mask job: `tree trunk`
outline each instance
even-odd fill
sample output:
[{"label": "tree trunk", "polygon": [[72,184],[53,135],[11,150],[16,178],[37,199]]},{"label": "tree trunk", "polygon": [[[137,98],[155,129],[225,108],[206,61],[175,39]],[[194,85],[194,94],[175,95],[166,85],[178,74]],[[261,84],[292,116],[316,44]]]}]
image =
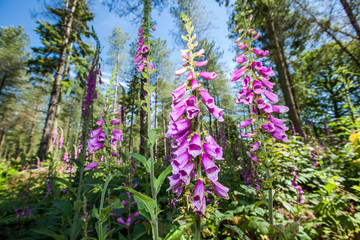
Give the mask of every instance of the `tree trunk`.
[{"label": "tree trunk", "polygon": [[1,132],[0,143],[0,150],[2,147],[5,139],[6,131],[6,125],[3,125]]},{"label": "tree trunk", "polygon": [[46,120],[40,145],[38,153],[40,160],[43,160],[45,157],[50,137],[52,124],[54,116],[54,113],[56,105],[56,100],[59,90],[61,80],[64,73],[66,62],[66,55],[69,43],[69,38],[72,26],[73,19],[73,15],[75,11],[77,4],[78,0],[74,0],[68,17],[65,18],[65,22],[66,24],[64,29],[64,33],[60,58],[59,65],[55,77],[49,103]]},{"label": "tree trunk", "polygon": [[32,145],[33,138],[35,130],[36,123],[37,117],[37,113],[39,106],[40,105],[37,105],[34,112],[35,112],[34,115],[32,123],[29,137],[28,141],[28,145],[26,153],[28,155],[30,152]]},{"label": "tree trunk", "polygon": [[289,77],[287,73],[288,72],[286,60],[283,49],[281,48],[281,44],[279,41],[278,37],[280,33],[276,29],[274,21],[272,18],[268,7],[264,7],[264,12],[266,17],[265,26],[266,31],[270,39],[271,45],[271,50],[275,61],[276,67],[276,71],[278,72],[278,76],[281,90],[284,96],[285,103],[289,110],[288,114],[291,121],[294,126],[297,133],[302,134],[303,130],[301,117],[300,116],[299,111],[296,107],[295,98],[294,98]]},{"label": "tree trunk", "polygon": [[349,4],[346,0],[340,0],[341,4],[342,4],[345,11],[348,17],[351,24],[355,30],[356,31],[358,40],[360,41],[360,26],[359,26],[355,15],[354,15],[352,10]]},{"label": "tree trunk", "polygon": [[141,105],[140,112],[140,146],[139,153],[142,155],[146,156],[147,144],[147,113],[145,109],[147,108],[146,99],[147,93],[144,88],[147,82],[146,78],[142,77],[141,78],[141,83],[140,96],[140,100],[144,103]]},{"label": "tree trunk", "polygon": [[1,80],[0,85],[0,97],[2,95],[2,91],[5,85],[5,81],[7,76],[6,77],[6,72]]}]

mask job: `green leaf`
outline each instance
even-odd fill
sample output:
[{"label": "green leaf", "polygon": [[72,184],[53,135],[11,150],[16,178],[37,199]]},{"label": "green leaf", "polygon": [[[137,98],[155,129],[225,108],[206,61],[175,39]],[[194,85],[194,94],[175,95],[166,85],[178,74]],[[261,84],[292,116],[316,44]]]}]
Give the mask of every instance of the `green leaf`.
[{"label": "green leaf", "polygon": [[118,198],[116,201],[111,204],[111,205],[113,209],[117,209],[124,208],[124,207],[121,203],[121,202]]},{"label": "green leaf", "polygon": [[173,228],[166,236],[164,240],[180,240],[184,233],[184,230],[185,226],[181,225],[183,226]]},{"label": "green leaf", "polygon": [[154,239],[154,228],[153,221],[155,221],[156,217],[154,211],[157,203],[151,198],[141,193],[140,193],[133,189],[128,187],[127,187],[122,186],[117,188],[114,190],[118,190],[122,189],[129,192],[133,193],[135,195],[134,197],[137,203],[139,213],[148,219],[150,223],[152,228],[153,237]]},{"label": "green leaf", "polygon": [[170,164],[159,176],[156,180],[155,178],[155,185],[156,193],[159,193],[160,190],[162,185],[164,182],[168,174],[170,174],[172,171],[172,167]]},{"label": "green leaf", "polygon": [[66,240],[66,237],[62,235],[59,235],[52,231],[47,229],[32,229],[31,231],[41,234],[51,237],[54,239],[59,240]]},{"label": "green leaf", "polygon": [[83,201],[75,201],[74,204],[73,208],[75,213],[78,213],[79,212],[81,207],[84,203]]},{"label": "green leaf", "polygon": [[152,74],[159,70],[160,69],[155,69],[151,71],[150,74]]},{"label": "green leaf", "polygon": [[55,177],[49,177],[49,179],[55,181],[60,182],[64,184],[68,187],[71,188],[72,187],[70,182],[64,179]]},{"label": "green leaf", "polygon": [[323,188],[328,192],[329,196],[330,195],[332,190],[336,188],[337,187],[333,184],[330,183],[328,184]]},{"label": "green leaf", "polygon": [[263,204],[266,206],[267,206],[267,203],[263,200],[259,201],[257,201],[254,205],[254,210],[258,207]]},{"label": "green leaf", "polygon": [[131,157],[133,157],[138,160],[143,164],[146,169],[147,172],[150,173],[151,165],[151,161],[146,159],[143,155],[135,153],[129,153],[125,154]]},{"label": "green leaf", "polygon": [[52,203],[63,212],[65,218],[70,224],[71,219],[73,206],[67,201],[63,200],[53,200]]},{"label": "green leaf", "polygon": [[285,201],[282,201],[282,205],[286,208],[285,209],[292,213],[294,213],[294,207]]},{"label": "green leaf", "polygon": [[231,229],[237,233],[240,237],[243,240],[250,240],[250,239],[241,229],[234,225],[229,225],[225,224],[224,226],[227,228]]},{"label": "green leaf", "polygon": [[150,145],[154,146],[155,142],[157,139],[161,131],[161,129],[159,128],[153,128],[155,129],[151,129],[148,133],[148,140]]},{"label": "green leaf", "polygon": [[290,223],[286,224],[284,232],[285,238],[287,240],[291,240],[295,239],[295,238],[299,231],[299,224],[300,226],[299,222],[292,222],[294,223]]},{"label": "green leaf", "polygon": [[100,215],[98,213],[98,209],[94,207],[91,212],[91,216],[95,217],[96,219],[100,220]]}]

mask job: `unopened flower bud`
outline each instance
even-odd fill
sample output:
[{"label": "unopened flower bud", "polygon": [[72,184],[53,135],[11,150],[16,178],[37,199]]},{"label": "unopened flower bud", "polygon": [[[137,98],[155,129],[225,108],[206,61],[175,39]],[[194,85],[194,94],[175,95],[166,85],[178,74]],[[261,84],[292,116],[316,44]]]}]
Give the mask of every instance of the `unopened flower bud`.
[{"label": "unopened flower bud", "polygon": [[260,36],[260,32],[258,33],[257,34],[257,35],[253,37],[253,40],[257,40]]},{"label": "unopened flower bud", "polygon": [[252,33],[253,29],[251,28],[247,30],[247,34],[250,35]]},{"label": "unopened flower bud", "polygon": [[253,18],[253,15],[251,14],[249,18],[250,22]]}]

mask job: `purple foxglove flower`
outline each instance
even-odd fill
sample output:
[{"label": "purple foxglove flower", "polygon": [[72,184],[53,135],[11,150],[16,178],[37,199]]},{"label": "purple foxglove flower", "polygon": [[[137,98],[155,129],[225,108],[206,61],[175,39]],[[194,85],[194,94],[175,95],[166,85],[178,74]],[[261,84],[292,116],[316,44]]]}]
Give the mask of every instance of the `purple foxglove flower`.
[{"label": "purple foxglove flower", "polygon": [[98,141],[100,142],[105,141],[106,137],[106,136],[105,132],[100,132],[100,133],[97,138]]},{"label": "purple foxglove flower", "polygon": [[247,47],[247,45],[242,43],[238,43],[237,45],[240,49],[241,50],[245,50]]},{"label": "purple foxglove flower", "polygon": [[249,105],[253,103],[254,98],[254,94],[250,92],[245,96],[247,97],[240,99],[240,103],[244,103]]},{"label": "purple foxglove flower", "polygon": [[261,78],[262,84],[270,90],[272,90],[272,89],[274,85],[275,84],[262,77]]},{"label": "purple foxglove flower", "polygon": [[205,215],[206,209],[206,199],[204,193],[205,195],[205,187],[201,179],[199,179],[195,187],[194,192],[193,205],[194,209],[193,211],[203,217]]},{"label": "purple foxglove flower", "polygon": [[175,75],[178,76],[182,75],[183,74],[188,70],[186,69],[188,68],[184,67],[180,69],[175,71]]},{"label": "purple foxglove flower", "polygon": [[113,156],[120,157],[120,155],[118,153],[114,152],[113,151],[111,155]]},{"label": "purple foxglove flower", "polygon": [[199,114],[200,110],[199,108],[195,106],[190,106],[192,107],[188,107],[187,110],[187,115],[188,119],[192,119],[196,117]]},{"label": "purple foxglove flower", "polygon": [[154,67],[152,61],[150,61],[148,67],[150,72],[154,70]]},{"label": "purple foxglove flower", "polygon": [[132,220],[130,215],[129,215],[126,222],[126,225],[128,228],[131,224],[131,220]]},{"label": "purple foxglove flower", "polygon": [[[100,149],[105,145],[101,144],[103,143],[97,142],[93,144],[89,144],[88,143],[87,150],[90,152],[88,153],[92,153],[99,150]],[[89,139],[88,142],[89,143]]]},{"label": "purple foxglove flower", "polygon": [[142,46],[144,43],[144,39],[141,37],[140,37],[137,44],[139,45],[137,46]]},{"label": "purple foxglove flower", "polygon": [[265,104],[265,106],[262,110],[267,113],[272,113],[273,112],[272,105],[268,104]]},{"label": "purple foxglove flower", "polygon": [[252,66],[256,71],[260,71],[262,68],[262,62],[254,62],[253,61]]},{"label": "purple foxglove flower", "polygon": [[242,64],[243,63],[247,60],[244,56],[244,54],[240,54],[240,55],[235,58],[235,59],[238,64]]},{"label": "purple foxglove flower", "polygon": [[278,128],[279,128],[284,131],[288,130],[288,129],[284,124],[284,120],[273,117],[271,117],[270,116],[269,121],[272,123]]},{"label": "purple foxglove flower", "polygon": [[202,157],[202,163],[207,176],[211,181],[217,181],[218,179],[218,174],[220,170],[215,164],[212,159],[205,154],[203,154]]},{"label": "purple foxglove flower", "polygon": [[199,56],[204,55],[205,51],[204,49],[201,49],[194,55]]},{"label": "purple foxglove flower", "polygon": [[134,64],[138,64],[142,59],[143,58],[141,54],[138,54],[134,59]]},{"label": "purple foxglove flower", "polygon": [[218,76],[219,75],[214,72],[199,72],[199,75],[203,78],[209,80],[213,80],[217,78]]},{"label": "purple foxglove flower", "polygon": [[172,94],[173,98],[173,101],[177,101],[178,100],[183,96],[184,96],[184,95],[186,91],[186,83],[183,84],[177,88],[176,88]]},{"label": "purple foxglove flower", "polygon": [[214,100],[206,90],[202,89],[201,91],[200,89],[200,94],[202,98],[203,101],[208,108],[214,108],[215,104],[214,106]]},{"label": "purple foxglove flower", "polygon": [[179,120],[175,122],[171,121],[169,125],[168,124],[168,129],[169,129],[166,135],[168,136],[168,137],[173,135],[174,134],[186,131],[187,130],[188,130],[191,124],[191,121],[187,121],[184,117],[184,119],[179,119]]},{"label": "purple foxglove flower", "polygon": [[116,139],[118,141],[123,141],[123,137],[122,130],[119,130],[114,128],[112,134],[115,140]]},{"label": "purple foxglove flower", "polygon": [[257,80],[256,79],[253,83],[253,91],[257,94],[259,95],[264,91],[263,86],[261,82]]},{"label": "purple foxglove flower", "polygon": [[274,138],[281,141],[286,142],[290,142],[290,141],[287,137],[285,133],[283,131],[279,131],[279,130],[277,127],[275,131],[271,133]]},{"label": "purple foxglove flower", "polygon": [[234,72],[235,73],[231,75],[231,82],[235,82],[236,81],[244,75],[245,71],[243,67],[242,67],[238,69]]},{"label": "purple foxglove flower", "polygon": [[218,145],[214,138],[209,134],[210,135],[205,136],[205,141],[210,144],[213,145],[219,146]]},{"label": "purple foxglove flower", "polygon": [[189,55],[186,51],[187,50],[180,50],[181,56],[185,59],[189,59],[190,56]]},{"label": "purple foxglove flower", "polygon": [[214,108],[209,108],[208,106],[208,109],[213,116],[220,122],[224,121],[223,116],[222,118],[223,113],[223,109],[218,107],[215,105],[214,104]]},{"label": "purple foxglove flower", "polygon": [[265,131],[270,133],[274,132],[276,128],[275,127],[273,123],[267,123],[269,124],[265,124],[260,127]]},{"label": "purple foxglove flower", "polygon": [[184,105],[180,106],[180,107],[176,109],[171,112],[170,111],[171,120],[175,122],[176,121],[180,119],[182,117],[186,110],[186,105]]},{"label": "purple foxglove flower", "polygon": [[145,65],[143,62],[139,64],[136,68],[139,72],[142,72],[144,69]]},{"label": "purple foxglove flower", "polygon": [[96,125],[100,126],[104,124],[105,120],[103,119],[98,121],[97,120]]},{"label": "purple foxglove flower", "polygon": [[223,151],[221,147],[217,145],[218,146],[211,144],[207,143],[203,143],[203,146],[204,150],[208,155],[217,160],[223,160]]},{"label": "purple foxglove flower", "polygon": [[247,76],[242,80],[242,86],[246,89],[247,89],[250,83],[250,78],[251,77]]},{"label": "purple foxglove flower", "polygon": [[187,165],[181,169],[179,170],[180,178],[185,185],[189,185],[190,181],[190,176],[194,168],[194,164],[189,164]]},{"label": "purple foxglove flower", "polygon": [[268,56],[269,51],[268,50],[262,51],[264,50],[253,49],[253,51],[257,56],[261,58],[266,56],[267,54]]},{"label": "purple foxglove flower", "polygon": [[191,88],[193,91],[199,88],[199,84],[196,79],[193,79],[191,82]]},{"label": "purple foxglove flower", "polygon": [[121,119],[116,119],[116,118],[112,120],[111,123],[111,124],[115,125],[119,125],[121,123]]},{"label": "purple foxglove flower", "polygon": [[259,162],[258,158],[250,152],[246,152],[250,159],[255,162]]},{"label": "purple foxglove flower", "polygon": [[289,111],[289,108],[287,106],[277,105],[272,105],[272,111],[276,113],[285,113]]},{"label": "purple foxglove flower", "polygon": [[264,76],[274,76],[275,74],[273,72],[271,67],[262,67],[261,71],[260,69],[260,74]]},{"label": "purple foxglove flower", "polygon": [[195,107],[197,106],[197,101],[195,96],[193,96],[189,97],[186,101],[187,108],[188,107],[196,106]]},{"label": "purple foxglove flower", "polygon": [[132,217],[134,218],[139,216],[140,215],[139,211],[138,211],[134,213]]},{"label": "purple foxglove flower", "polygon": [[238,98],[244,97],[245,96],[249,93],[249,89],[247,88],[246,88],[242,89],[242,90],[238,92]]},{"label": "purple foxglove flower", "polygon": [[143,45],[142,47],[141,45],[140,51],[143,55],[144,54],[148,52],[149,51],[149,47],[147,45]]},{"label": "purple foxglove flower", "polygon": [[103,128],[104,127],[99,127],[98,129],[91,131],[90,130],[91,136],[91,138],[94,138],[98,136],[101,132]]},{"label": "purple foxglove flower", "polygon": [[202,150],[202,145],[201,140],[198,134],[196,133],[195,132],[188,146],[188,150],[189,154],[193,156],[194,158],[201,154]]},{"label": "purple foxglove flower", "polygon": [[253,143],[250,147],[250,152],[254,152],[258,150],[260,146],[260,142],[257,142]]},{"label": "purple foxglove flower", "polygon": [[254,36],[253,39],[253,40],[257,40],[260,36],[260,32],[258,33],[256,33],[258,34]]},{"label": "purple foxglove flower", "polygon": [[91,170],[99,165],[99,163],[97,162],[92,162],[88,164],[87,163],[85,170],[86,171],[87,171]]},{"label": "purple foxglove flower", "polygon": [[174,134],[173,137],[172,148],[176,148],[180,146],[186,138],[187,138],[191,131],[191,129],[188,129],[188,130],[182,133]]},{"label": "purple foxglove flower", "polygon": [[173,168],[172,172],[173,174],[177,174],[178,173],[180,169],[182,169],[188,164],[191,159],[191,158],[190,154],[186,151],[184,153],[177,157],[173,159],[172,164]]},{"label": "purple foxglove flower", "polygon": [[212,182],[212,188],[216,194],[220,197],[225,199],[229,199],[228,192],[230,190],[221,184],[219,182],[215,181],[216,182]]},{"label": "purple foxglove flower", "polygon": [[193,80],[194,79],[193,74],[192,72],[189,72],[187,77],[187,81]]},{"label": "purple foxglove flower", "polygon": [[250,120],[246,120],[239,123],[238,128],[240,129],[245,128],[249,126],[250,126],[251,122],[252,124],[253,119],[248,119]]},{"label": "purple foxglove flower", "polygon": [[260,109],[264,109],[266,107],[266,103],[265,102],[262,98],[258,98],[256,101],[257,107]]},{"label": "purple foxglove flower", "polygon": [[141,26],[138,31],[138,36],[142,36],[144,31],[144,30]]},{"label": "purple foxglove flower", "polygon": [[207,59],[206,61],[200,62],[197,61],[194,63],[196,67],[203,67],[207,65],[208,61]]},{"label": "purple foxglove flower", "polygon": [[276,103],[280,100],[278,100],[278,96],[270,91],[266,90],[264,90],[264,94],[268,100],[272,103]]},{"label": "purple foxglove flower", "polygon": [[189,143],[187,139],[186,141],[185,141],[180,145],[178,149],[174,150],[172,153],[172,155],[176,157],[179,156],[185,152],[187,152]]},{"label": "purple foxglove flower", "polygon": [[125,225],[125,221],[120,217],[118,219],[117,217],[117,222],[123,225]]},{"label": "purple foxglove flower", "polygon": [[179,197],[182,191],[183,186],[182,183],[181,179],[180,178],[180,174],[177,174],[173,175],[167,178],[170,180],[170,186],[167,190],[167,191],[172,190],[173,190],[175,194],[176,194],[178,198]]}]

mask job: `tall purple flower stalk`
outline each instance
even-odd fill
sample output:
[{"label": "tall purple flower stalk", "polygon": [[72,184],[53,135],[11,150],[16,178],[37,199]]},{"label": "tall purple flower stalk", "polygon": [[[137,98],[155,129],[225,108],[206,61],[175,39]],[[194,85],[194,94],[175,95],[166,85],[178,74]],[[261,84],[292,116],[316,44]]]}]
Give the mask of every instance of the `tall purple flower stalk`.
[{"label": "tall purple flower stalk", "polygon": [[[183,67],[175,72],[175,76],[179,76],[188,72],[186,81],[176,88],[172,94],[173,99],[172,110],[170,113],[171,120],[168,126],[168,131],[165,136],[173,139],[171,147],[173,148],[171,164],[173,168],[172,172],[173,176],[168,177],[170,181],[170,188],[167,190],[172,190],[179,197],[185,187],[193,193],[192,205],[194,213],[204,217],[206,210],[206,187],[211,186],[214,192],[219,196],[228,200],[228,189],[218,182],[218,175],[220,170],[213,161],[216,160],[223,160],[223,153],[222,149],[208,132],[199,130],[199,121],[198,117],[200,112],[199,103],[199,96],[207,108],[218,121],[223,121],[222,115],[224,110],[214,104],[214,100],[210,95],[197,80],[198,76],[208,81],[216,78],[217,74],[213,72],[196,72],[194,67],[202,67],[206,65],[207,61],[203,62],[196,61],[196,58],[203,58],[205,51],[202,49],[196,52],[192,51],[198,46],[198,42],[193,43],[195,37],[192,36],[193,27],[191,22],[187,22],[185,26],[188,32],[187,38],[189,49],[181,50]],[[193,190],[190,189],[192,178],[195,185]],[[202,167],[205,172],[205,176],[202,176]]]}]

